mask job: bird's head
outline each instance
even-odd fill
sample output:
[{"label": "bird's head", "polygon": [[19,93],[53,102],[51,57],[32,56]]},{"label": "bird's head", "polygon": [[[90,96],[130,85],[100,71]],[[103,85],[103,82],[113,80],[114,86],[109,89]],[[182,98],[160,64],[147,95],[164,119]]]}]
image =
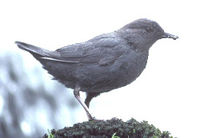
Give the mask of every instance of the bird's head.
[{"label": "bird's head", "polygon": [[129,39],[133,38],[133,41],[138,41],[144,44],[144,43],[150,47],[153,43],[160,39],[165,38],[171,38],[175,40],[179,37],[165,32],[157,22],[151,20],[145,19],[139,19],[135,21],[128,24],[119,30],[125,30],[126,33],[127,31],[127,36],[129,36]]}]

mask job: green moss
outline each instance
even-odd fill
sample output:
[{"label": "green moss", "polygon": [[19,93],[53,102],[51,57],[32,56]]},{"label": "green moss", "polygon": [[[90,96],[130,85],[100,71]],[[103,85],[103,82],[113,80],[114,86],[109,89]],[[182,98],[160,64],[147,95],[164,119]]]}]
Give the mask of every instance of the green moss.
[{"label": "green moss", "polygon": [[54,136],[55,132],[54,128],[52,131],[51,129],[51,133],[49,129],[48,128],[47,132],[48,130],[48,134],[46,134],[42,137],[49,138],[56,138]]},{"label": "green moss", "polygon": [[[94,120],[76,124],[72,127],[66,127],[62,129],[55,131],[54,136],[54,138],[173,138],[170,134],[169,132],[165,131],[162,132],[158,129],[152,125],[148,124],[148,122],[147,121],[139,122],[134,119],[131,119],[126,122],[124,122],[121,120],[116,118],[112,118],[114,119],[103,121],[105,120]],[[44,138],[51,138],[49,137],[45,137],[44,135]]]},{"label": "green moss", "polygon": [[112,138],[120,138],[118,135],[117,137],[115,132],[112,136]]}]

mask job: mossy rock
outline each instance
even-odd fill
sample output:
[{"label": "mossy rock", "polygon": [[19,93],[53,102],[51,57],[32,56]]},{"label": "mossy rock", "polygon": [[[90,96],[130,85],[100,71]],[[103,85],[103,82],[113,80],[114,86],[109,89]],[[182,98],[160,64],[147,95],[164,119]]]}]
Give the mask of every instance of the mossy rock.
[{"label": "mossy rock", "polygon": [[105,120],[94,120],[76,124],[71,127],[66,127],[62,129],[58,130],[52,130],[50,134],[46,134],[42,137],[45,138],[173,138],[170,134],[169,132],[165,131],[162,132],[158,129],[152,125],[148,124],[148,122],[147,121],[139,122],[134,119],[131,119],[126,122],[124,122],[120,119],[114,118],[113,119],[104,121]]}]

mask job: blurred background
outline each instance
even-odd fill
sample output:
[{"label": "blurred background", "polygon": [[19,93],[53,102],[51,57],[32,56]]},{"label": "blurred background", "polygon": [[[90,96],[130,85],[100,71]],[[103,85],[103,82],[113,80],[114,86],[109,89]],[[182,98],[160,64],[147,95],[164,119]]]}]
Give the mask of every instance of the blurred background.
[{"label": "blurred background", "polygon": [[0,83],[0,137],[3,138],[11,138],[16,137],[20,138],[27,137],[34,137],[32,138],[40,137],[49,129],[54,128],[58,128],[63,127],[71,124],[75,121],[76,117],[74,114],[76,106],[76,104],[69,92],[67,92],[66,88],[57,82],[45,77],[48,73],[43,72],[42,68],[36,65],[31,66],[32,63],[25,63],[20,55],[16,52],[12,52],[4,51],[0,56],[1,67],[0,70],[1,74]]},{"label": "blurred background", "polygon": [[[181,38],[175,41],[167,39],[160,40],[154,44],[150,51],[150,55],[146,69],[136,81],[125,87],[103,94],[92,100],[90,108],[94,116],[98,119],[109,119],[113,117],[117,117],[126,121],[132,117],[139,121],[146,120],[153,124],[160,129],[170,131],[173,136],[184,138],[193,137],[199,137],[200,109],[199,111],[200,101],[200,44],[199,39],[200,23],[199,14],[200,12],[198,0],[185,1],[177,0],[160,1],[156,0],[147,1],[143,0],[139,1],[127,0],[103,0],[99,1],[95,0],[77,0],[69,1],[61,0],[57,1],[53,0],[20,0],[16,1],[12,0],[0,1],[0,98],[0,138],[31,138],[40,137],[49,130],[53,128],[58,129],[67,126],[71,126],[75,123],[86,121],[87,117],[84,111],[73,97],[72,90],[66,88],[61,84],[54,80],[30,54],[17,48],[13,41],[22,41],[51,50],[74,43],[85,41],[100,34],[110,32],[118,29],[130,22],[140,18],[148,18],[156,21],[163,27],[165,31],[180,37]],[[80,96],[85,97],[84,92]]]}]

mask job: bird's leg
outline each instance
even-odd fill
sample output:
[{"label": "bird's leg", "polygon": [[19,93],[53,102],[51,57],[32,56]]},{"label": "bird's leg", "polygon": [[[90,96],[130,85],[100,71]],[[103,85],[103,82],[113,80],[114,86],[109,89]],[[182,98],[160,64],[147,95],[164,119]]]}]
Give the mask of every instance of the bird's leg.
[{"label": "bird's leg", "polygon": [[88,91],[87,96],[85,100],[85,103],[89,109],[90,100],[91,102],[92,98],[96,97],[97,96],[101,94],[99,93],[94,93],[90,92],[90,94]]},{"label": "bird's leg", "polygon": [[94,120],[94,119],[90,113],[88,108],[85,104],[85,103],[81,101],[80,95],[79,90],[80,92],[80,87],[78,86],[76,86],[74,90],[74,95],[75,97],[84,109],[86,112],[89,120]]}]

